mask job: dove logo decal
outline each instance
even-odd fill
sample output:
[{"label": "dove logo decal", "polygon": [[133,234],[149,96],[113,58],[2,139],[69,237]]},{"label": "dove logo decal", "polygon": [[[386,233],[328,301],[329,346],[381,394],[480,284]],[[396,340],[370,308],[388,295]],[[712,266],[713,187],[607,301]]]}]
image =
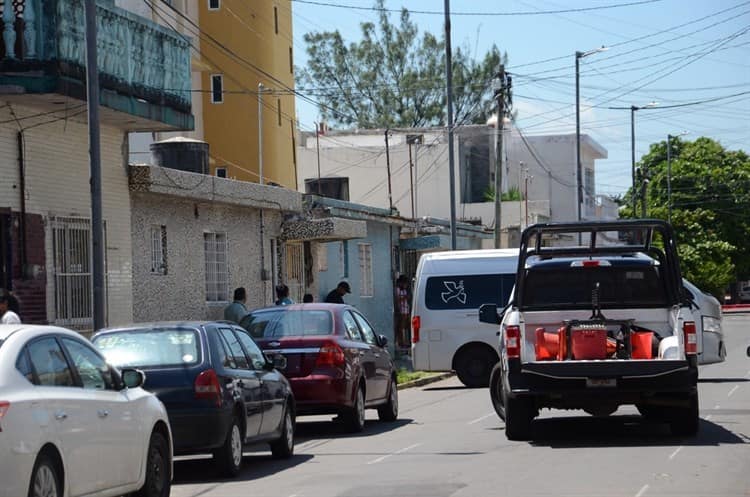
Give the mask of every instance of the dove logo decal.
[{"label": "dove logo decal", "polygon": [[447,291],[441,293],[441,297],[443,302],[447,304],[450,300],[456,300],[462,304],[466,304],[467,297],[464,289],[464,285],[463,280],[457,282],[453,281],[444,281],[443,283]]}]

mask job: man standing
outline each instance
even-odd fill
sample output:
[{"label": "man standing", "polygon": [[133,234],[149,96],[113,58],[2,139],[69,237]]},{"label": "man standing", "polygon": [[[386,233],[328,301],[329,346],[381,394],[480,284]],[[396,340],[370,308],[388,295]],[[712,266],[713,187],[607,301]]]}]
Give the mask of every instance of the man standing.
[{"label": "man standing", "polygon": [[9,308],[10,304],[10,297],[7,295],[0,295],[0,324],[21,324],[21,320],[17,314]]},{"label": "man standing", "polygon": [[245,306],[246,298],[246,291],[244,287],[239,287],[234,290],[234,301],[224,309],[224,320],[228,321],[232,321],[239,324],[240,320],[247,314],[247,310]]},{"label": "man standing", "polygon": [[351,289],[349,284],[345,281],[341,281],[335,289],[334,289],[326,296],[325,301],[327,303],[332,303],[345,304],[343,297],[346,293],[351,293]]}]

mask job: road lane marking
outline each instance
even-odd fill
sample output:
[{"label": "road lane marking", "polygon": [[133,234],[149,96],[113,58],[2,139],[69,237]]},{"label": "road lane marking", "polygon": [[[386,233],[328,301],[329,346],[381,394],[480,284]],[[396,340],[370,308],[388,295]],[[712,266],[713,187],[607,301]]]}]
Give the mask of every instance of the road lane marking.
[{"label": "road lane marking", "polygon": [[635,494],[635,497],[642,497],[648,489],[650,485],[646,484],[637,492],[639,493]]},{"label": "road lane marking", "polygon": [[493,412],[478,418],[467,423],[467,425],[472,425],[480,422],[490,417],[495,415],[495,413]]},{"label": "road lane marking", "polygon": [[728,397],[731,397],[734,392],[739,388],[739,385],[735,385],[730,391],[728,394]]},{"label": "road lane marking", "polygon": [[674,458],[680,451],[683,447],[684,446],[680,446],[670,455],[668,459],[671,460],[675,459]]},{"label": "road lane marking", "polygon": [[393,453],[382,456],[367,463],[368,465],[373,464],[379,463],[388,458],[395,455],[401,454],[419,446],[423,444],[417,443],[394,452]]}]

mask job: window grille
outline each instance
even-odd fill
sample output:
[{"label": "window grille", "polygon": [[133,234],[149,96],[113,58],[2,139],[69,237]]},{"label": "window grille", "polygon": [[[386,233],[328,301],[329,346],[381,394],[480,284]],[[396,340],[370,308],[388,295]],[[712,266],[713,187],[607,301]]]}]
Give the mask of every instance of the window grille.
[{"label": "window grille", "polygon": [[374,293],[373,288],[372,259],[372,244],[358,244],[359,252],[360,276],[360,297],[372,297]]},{"label": "window grille", "polygon": [[301,302],[304,292],[305,285],[304,276],[304,252],[302,243],[297,242],[295,243],[287,243],[285,246],[285,259],[286,277],[284,282],[289,288],[291,298],[297,302]]},{"label": "window grille", "polygon": [[206,302],[226,302],[229,300],[228,295],[228,269],[227,246],[227,239],[225,233],[204,233],[205,273],[206,297]]},{"label": "window grille", "polygon": [[151,274],[167,275],[167,239],[166,226],[154,225],[151,228]]},{"label": "window grille", "polygon": [[208,10],[218,10],[220,7],[220,0],[208,0]]}]

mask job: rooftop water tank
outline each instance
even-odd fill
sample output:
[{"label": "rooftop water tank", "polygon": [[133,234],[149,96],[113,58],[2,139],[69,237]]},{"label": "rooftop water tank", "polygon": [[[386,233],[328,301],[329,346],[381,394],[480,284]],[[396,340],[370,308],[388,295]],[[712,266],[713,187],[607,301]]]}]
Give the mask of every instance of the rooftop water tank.
[{"label": "rooftop water tank", "polygon": [[196,173],[204,174],[208,174],[209,170],[209,144],[203,141],[182,137],[174,137],[163,141],[155,142],[150,145],[150,149],[154,164],[158,166]]}]

